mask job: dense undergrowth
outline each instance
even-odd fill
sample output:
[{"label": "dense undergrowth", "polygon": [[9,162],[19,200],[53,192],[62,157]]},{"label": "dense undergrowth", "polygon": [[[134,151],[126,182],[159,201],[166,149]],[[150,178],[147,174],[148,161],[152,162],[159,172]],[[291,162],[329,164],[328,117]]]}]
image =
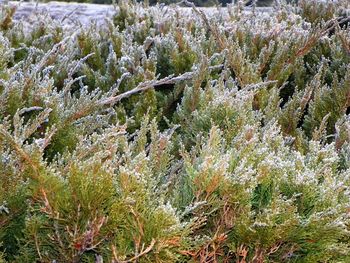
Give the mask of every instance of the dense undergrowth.
[{"label": "dense undergrowth", "polygon": [[297,262],[350,262],[350,116],[350,30],[337,24],[347,15],[348,2],[300,1],[298,7],[278,6],[273,13],[243,13],[240,6],[230,7],[227,13],[207,15],[195,8],[190,16],[182,14],[180,10],[154,7],[145,10],[142,6],[123,2],[114,18],[102,25],[74,26],[39,15],[32,24],[12,20],[13,10],[6,6],[1,8],[0,29],[0,262]]}]

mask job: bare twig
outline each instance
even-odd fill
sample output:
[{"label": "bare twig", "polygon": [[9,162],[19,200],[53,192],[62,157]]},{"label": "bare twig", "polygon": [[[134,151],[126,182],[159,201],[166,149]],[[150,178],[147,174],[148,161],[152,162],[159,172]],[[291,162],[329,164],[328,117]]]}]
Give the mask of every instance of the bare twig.
[{"label": "bare twig", "polygon": [[129,263],[134,262],[138,259],[147,254],[152,250],[156,242],[155,238],[154,240],[153,238],[149,246],[144,250],[143,251],[132,258],[130,259],[125,261],[121,261],[121,263]]},{"label": "bare twig", "polygon": [[43,108],[38,106],[34,106],[32,107],[26,108],[22,108],[18,113],[20,116],[26,113],[34,111],[38,111],[43,110]]},{"label": "bare twig", "polygon": [[183,74],[175,77],[172,75],[169,76],[159,80],[152,80],[143,82],[133,89],[123,93],[116,96],[113,96],[103,100],[99,101],[98,105],[113,105],[125,98],[129,97],[134,94],[149,90],[155,87],[163,85],[175,84],[179,82],[187,80],[192,79],[197,72],[187,72]]},{"label": "bare twig", "polygon": [[[191,72],[187,72],[181,75],[175,77],[172,75],[159,80],[151,80],[143,82],[133,89],[125,92],[121,94],[104,99],[100,100],[97,105],[103,106],[107,105],[112,106],[114,105],[123,99],[135,94],[146,91],[155,87],[163,85],[175,84],[179,82],[192,79],[198,72],[196,70]],[[274,80],[263,82],[247,85],[245,87],[247,91],[258,89],[269,85],[278,83]],[[217,70],[223,68],[223,64],[209,67],[209,71]]]}]

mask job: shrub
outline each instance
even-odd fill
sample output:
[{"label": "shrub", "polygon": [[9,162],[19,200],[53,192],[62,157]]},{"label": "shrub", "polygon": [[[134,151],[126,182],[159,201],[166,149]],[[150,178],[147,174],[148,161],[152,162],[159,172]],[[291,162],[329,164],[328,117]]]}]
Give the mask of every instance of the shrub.
[{"label": "shrub", "polygon": [[114,17],[101,25],[69,26],[39,15],[32,24],[11,19],[14,11],[6,5],[1,7],[0,30],[0,262],[285,262],[349,262],[349,192],[350,180],[349,91],[350,84],[349,29],[335,23],[349,6],[346,0],[329,8],[315,0],[313,5],[303,1],[297,6],[279,5],[274,13],[261,13],[258,17],[242,11],[240,6],[229,6],[226,13],[206,13],[196,8],[186,14],[175,8],[146,7],[128,2],[122,2]]}]

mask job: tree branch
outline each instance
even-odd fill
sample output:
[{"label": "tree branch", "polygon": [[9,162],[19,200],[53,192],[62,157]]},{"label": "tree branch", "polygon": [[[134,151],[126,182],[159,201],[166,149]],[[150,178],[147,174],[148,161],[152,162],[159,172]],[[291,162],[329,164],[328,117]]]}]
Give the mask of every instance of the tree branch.
[{"label": "tree branch", "polygon": [[[135,88],[118,95],[109,97],[110,98],[104,99],[99,101],[98,104],[102,106],[106,105],[110,105],[111,106],[117,103],[123,99],[129,97],[134,94],[149,90],[155,87],[163,85],[175,84],[179,82],[192,79],[197,73],[197,71],[193,71],[191,72],[187,72],[181,75],[177,76],[175,76],[171,75],[162,79],[158,80],[152,80],[146,81],[141,83],[136,87]],[[224,65],[217,65],[215,66],[209,67],[210,72],[211,71],[215,70],[222,69]]]}]

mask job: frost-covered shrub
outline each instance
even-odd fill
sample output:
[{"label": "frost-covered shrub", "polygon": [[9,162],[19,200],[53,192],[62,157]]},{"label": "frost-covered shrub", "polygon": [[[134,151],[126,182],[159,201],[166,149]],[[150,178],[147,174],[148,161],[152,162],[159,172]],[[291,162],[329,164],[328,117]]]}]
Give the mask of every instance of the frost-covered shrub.
[{"label": "frost-covered shrub", "polygon": [[275,13],[255,15],[241,11],[241,6],[229,6],[226,13],[216,12],[209,14],[195,8],[185,11],[177,8],[145,7],[124,2],[113,18],[97,25],[72,26],[40,16],[32,23],[12,20],[13,10],[8,7],[1,7],[0,30],[0,262],[346,262],[350,260],[349,236],[350,136],[349,132],[350,82],[350,35],[348,27],[338,27],[339,16],[349,8],[347,1],[340,1],[327,9],[324,2],[313,0],[314,5],[302,0],[297,6],[277,5]]}]

